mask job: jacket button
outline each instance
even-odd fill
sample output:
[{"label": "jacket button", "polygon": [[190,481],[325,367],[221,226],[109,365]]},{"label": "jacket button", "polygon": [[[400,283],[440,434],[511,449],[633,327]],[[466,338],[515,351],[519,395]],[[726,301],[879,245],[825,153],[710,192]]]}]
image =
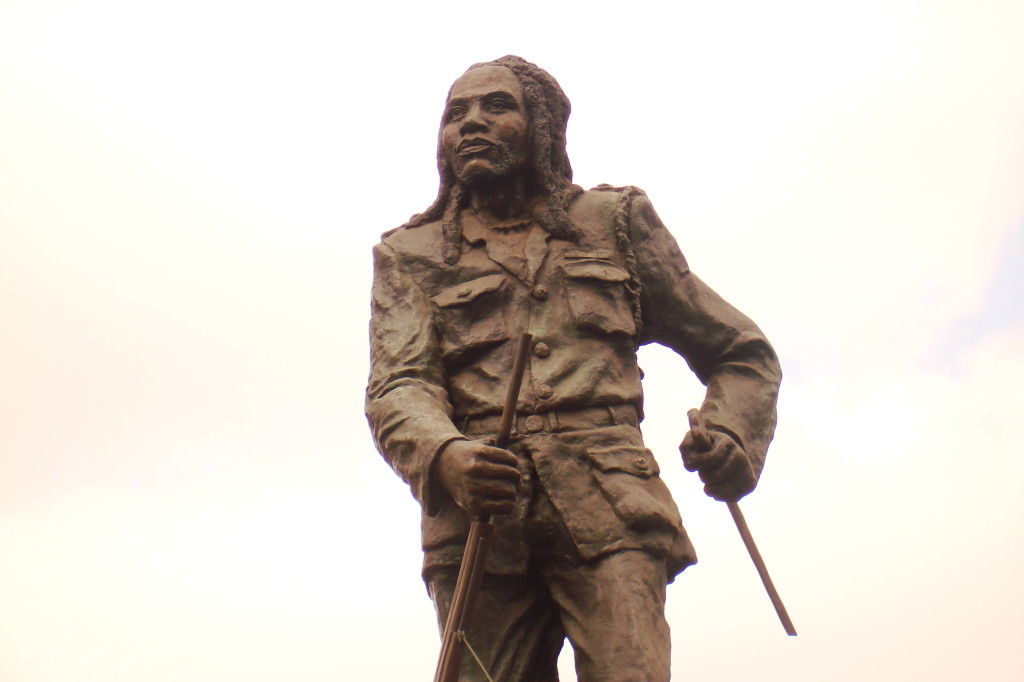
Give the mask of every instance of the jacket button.
[{"label": "jacket button", "polygon": [[538,415],[529,415],[524,421],[525,430],[529,433],[536,433],[542,430],[544,425],[543,418]]},{"label": "jacket button", "polygon": [[636,468],[642,471],[646,471],[648,467],[648,463],[646,458],[642,457],[638,457],[633,459],[633,463]]},{"label": "jacket button", "polygon": [[545,399],[550,398],[553,394],[553,389],[550,385],[546,384],[542,384],[537,387],[537,394],[539,398]]},{"label": "jacket button", "polygon": [[542,301],[547,300],[549,296],[549,292],[546,286],[541,285],[534,288],[531,292],[532,297],[537,300]]},{"label": "jacket button", "polygon": [[534,355],[539,358],[545,358],[549,356],[551,352],[550,346],[543,342],[539,342],[535,344],[533,349]]}]

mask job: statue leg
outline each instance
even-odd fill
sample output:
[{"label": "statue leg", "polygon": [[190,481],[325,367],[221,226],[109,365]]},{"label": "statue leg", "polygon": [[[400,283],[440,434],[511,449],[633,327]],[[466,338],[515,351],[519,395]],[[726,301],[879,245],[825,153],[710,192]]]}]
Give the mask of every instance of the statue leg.
[{"label": "statue leg", "polygon": [[552,565],[544,569],[544,579],[561,613],[561,620],[574,649],[579,682],[668,682],[670,675],[670,632],[664,613],[667,580],[664,560],[638,550],[628,550],[610,554],[580,565]]},{"label": "statue leg", "polygon": [[[565,638],[558,610],[542,581],[536,575],[508,576],[485,574],[467,640],[494,680],[502,682],[558,682],[557,659]],[[435,569],[427,578],[427,586],[438,613],[439,629],[443,632],[457,577],[457,566],[450,569]],[[469,650],[463,656],[461,682],[486,682],[486,678]]]}]

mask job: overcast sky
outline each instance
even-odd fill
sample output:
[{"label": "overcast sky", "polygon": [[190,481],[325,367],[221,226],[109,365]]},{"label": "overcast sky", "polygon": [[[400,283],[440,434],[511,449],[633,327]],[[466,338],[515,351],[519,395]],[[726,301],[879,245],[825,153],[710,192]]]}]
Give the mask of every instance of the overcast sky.
[{"label": "overcast sky", "polygon": [[706,497],[676,456],[688,408],[700,404],[702,389],[679,358],[661,348],[644,348],[647,441],[658,457],[701,558],[668,592],[676,679],[808,682],[1021,680],[1024,625],[1024,458],[1020,436],[1024,404],[1024,5],[1017,1],[894,0],[667,3],[388,3],[179,1],[175,2],[0,0],[0,681],[5,682],[429,681],[438,649],[432,607],[419,578],[418,506],[374,450],[362,415],[371,248],[381,233],[426,207],[436,194],[435,133],[447,87],[471,63],[517,53],[554,73],[573,102],[568,144],[578,183],[643,186],[701,278],[758,322],[778,349],[784,371],[779,428],[759,488],[742,506],[800,635],[784,636],[724,506]]}]

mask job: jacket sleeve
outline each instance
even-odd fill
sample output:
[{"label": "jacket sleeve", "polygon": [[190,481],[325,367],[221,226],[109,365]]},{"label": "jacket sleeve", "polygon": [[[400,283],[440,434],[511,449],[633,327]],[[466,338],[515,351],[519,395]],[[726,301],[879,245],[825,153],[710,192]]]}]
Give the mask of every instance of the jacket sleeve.
[{"label": "jacket sleeve", "polygon": [[630,208],[630,240],[635,254],[641,287],[640,302],[643,325],[641,343],[655,341],[669,347],[681,355],[707,389],[701,412],[709,428],[731,435],[745,451],[759,476],[776,424],[776,405],[781,372],[775,352],[759,328],[748,318],[724,300],[691,272],[675,240],[659,218],[645,194],[637,194]]},{"label": "jacket sleeve", "polygon": [[447,394],[431,306],[428,298],[404,268],[397,253],[384,243],[375,246],[370,329],[371,366],[366,395],[365,411],[377,448],[392,467],[410,487],[413,494],[428,514],[433,515],[440,501],[431,481],[431,468],[442,448],[451,441],[464,438],[451,421],[452,411]]}]

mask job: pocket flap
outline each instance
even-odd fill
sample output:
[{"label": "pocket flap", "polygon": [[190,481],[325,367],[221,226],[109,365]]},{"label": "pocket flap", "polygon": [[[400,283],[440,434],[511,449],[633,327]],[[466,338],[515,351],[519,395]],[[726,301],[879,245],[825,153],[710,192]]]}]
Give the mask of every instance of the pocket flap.
[{"label": "pocket flap", "polygon": [[615,449],[596,449],[587,451],[587,455],[600,471],[607,472],[619,471],[642,477],[648,477],[660,474],[660,469],[650,450],[633,449],[629,448],[623,449],[617,448]]},{"label": "pocket flap", "polygon": [[629,273],[623,268],[609,262],[594,260],[584,260],[586,261],[567,262],[562,266],[566,277],[577,279],[592,279],[610,282],[626,282],[629,278]]},{"label": "pocket flap", "polygon": [[485,293],[492,292],[499,289],[505,278],[502,274],[494,274],[468,281],[447,289],[431,298],[434,304],[440,307],[450,307],[465,304]]},{"label": "pocket flap", "polygon": [[579,250],[565,250],[564,257],[571,260],[575,259],[580,260],[591,260],[595,259],[602,260],[611,260],[614,256],[614,252],[610,249],[594,249],[589,251]]}]

